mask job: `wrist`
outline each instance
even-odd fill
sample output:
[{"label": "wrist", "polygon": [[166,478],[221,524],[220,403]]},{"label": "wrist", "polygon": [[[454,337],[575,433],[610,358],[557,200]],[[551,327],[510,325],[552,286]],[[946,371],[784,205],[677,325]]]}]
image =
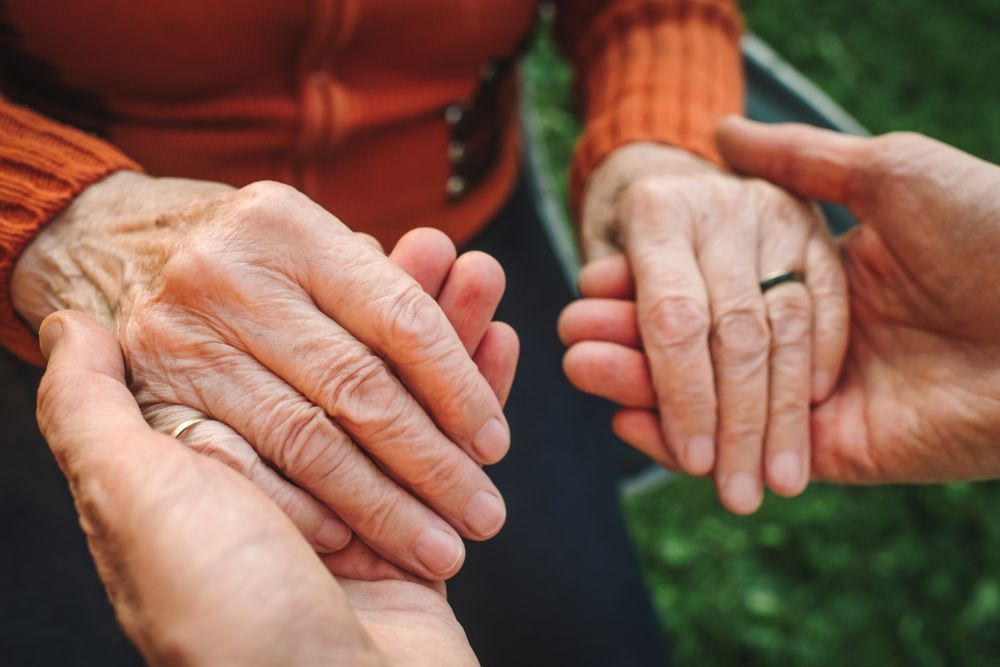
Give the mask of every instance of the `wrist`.
[{"label": "wrist", "polygon": [[724,173],[717,165],[691,152],[671,146],[647,142],[637,142],[622,146],[614,151],[597,167],[588,183],[586,195],[588,200],[592,193],[599,195],[613,189],[619,191],[641,178],[651,176],[683,178],[702,175]]},{"label": "wrist", "polygon": [[156,266],[189,227],[190,217],[173,214],[187,208],[200,197],[215,196],[232,188],[220,184],[174,179],[157,179],[133,171],[118,171],[88,187],[64,210],[52,219],[20,256],[11,275],[10,286],[12,306],[35,331],[47,315],[58,310],[73,309],[88,313],[106,327],[111,328],[126,296],[132,289],[146,283],[155,273]]},{"label": "wrist", "polygon": [[694,178],[707,175],[717,175],[726,173],[713,163],[691,152],[668,145],[648,142],[636,142],[619,147],[607,156],[594,171],[587,183],[581,209],[580,232],[584,255],[588,261],[605,256],[620,249],[619,237],[619,203],[630,186],[648,177],[667,178]]}]

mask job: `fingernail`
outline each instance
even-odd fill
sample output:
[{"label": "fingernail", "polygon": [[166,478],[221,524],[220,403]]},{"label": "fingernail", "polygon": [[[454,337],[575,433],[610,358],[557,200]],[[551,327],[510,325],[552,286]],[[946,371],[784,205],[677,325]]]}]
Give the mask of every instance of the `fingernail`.
[{"label": "fingernail", "polygon": [[797,452],[785,451],[777,454],[770,460],[768,470],[772,486],[778,486],[777,491],[787,493],[797,493],[801,491],[804,474],[802,457]]},{"label": "fingernail", "polygon": [[694,475],[704,475],[709,473],[714,465],[715,447],[713,437],[703,435],[692,438],[688,444],[685,453],[689,472]]},{"label": "fingernail", "polygon": [[349,528],[340,521],[333,519],[325,519],[316,532],[314,538],[318,550],[322,553],[327,553],[339,551],[345,547],[350,542],[352,534]]},{"label": "fingernail", "polygon": [[486,491],[480,491],[473,496],[466,509],[465,516],[465,523],[477,536],[488,537],[494,535],[503,525],[506,515],[505,507],[501,499],[494,494]]},{"label": "fingernail", "polygon": [[817,371],[813,374],[812,389],[812,400],[817,401],[822,400],[826,395],[829,390],[829,386],[831,378],[829,373],[825,371]]},{"label": "fingernail", "polygon": [[48,360],[52,350],[63,335],[63,329],[60,320],[56,319],[48,319],[44,321],[39,333],[39,338],[40,350],[44,358]]},{"label": "fingernail", "polygon": [[415,555],[426,568],[436,574],[442,575],[450,573],[463,557],[464,547],[458,537],[438,527],[429,527],[422,532],[415,545]]},{"label": "fingernail", "polygon": [[487,422],[473,439],[473,448],[482,459],[489,463],[494,463],[502,459],[509,449],[510,439],[508,431],[498,419],[494,417]]},{"label": "fingernail", "polygon": [[727,506],[734,512],[740,514],[749,514],[755,511],[760,506],[762,499],[758,482],[755,476],[746,472],[733,474],[722,487],[724,497],[728,501]]}]

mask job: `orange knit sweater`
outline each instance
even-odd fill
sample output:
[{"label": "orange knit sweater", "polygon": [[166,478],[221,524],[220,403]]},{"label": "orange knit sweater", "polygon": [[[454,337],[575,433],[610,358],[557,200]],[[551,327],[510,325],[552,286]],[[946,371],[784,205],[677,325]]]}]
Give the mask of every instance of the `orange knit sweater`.
[{"label": "orange knit sweater", "polygon": [[[239,185],[266,178],[292,183],[354,228],[377,235],[388,248],[404,231],[425,224],[443,229],[459,243],[474,234],[502,204],[513,184],[518,164],[517,123],[503,122],[492,154],[476,168],[481,173],[467,188],[458,168],[464,149],[453,112],[501,117],[495,109],[477,110],[470,100],[485,99],[479,106],[500,106],[499,97],[479,96],[485,65],[513,57],[535,21],[538,0],[289,0],[222,0],[70,1],[6,0],[0,7],[0,195],[0,343],[25,358],[38,360],[35,336],[10,308],[9,277],[17,257],[43,226],[87,186],[117,169],[143,169],[151,174],[208,179]],[[609,152],[627,142],[643,140],[673,144],[717,161],[711,133],[721,116],[742,109],[742,81],[738,44],[742,24],[735,0],[559,0],[558,38],[578,71],[577,90],[586,121],[571,173],[573,196],[578,197],[590,173]]]}]

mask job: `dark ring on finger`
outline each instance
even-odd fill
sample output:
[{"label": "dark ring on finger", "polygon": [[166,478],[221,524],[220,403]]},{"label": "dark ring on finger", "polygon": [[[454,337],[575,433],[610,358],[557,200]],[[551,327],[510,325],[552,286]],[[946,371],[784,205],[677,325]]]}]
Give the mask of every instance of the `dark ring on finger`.
[{"label": "dark ring on finger", "polygon": [[766,293],[770,289],[787,282],[796,282],[805,283],[805,275],[802,271],[788,270],[774,272],[764,277],[759,284],[762,293]]}]

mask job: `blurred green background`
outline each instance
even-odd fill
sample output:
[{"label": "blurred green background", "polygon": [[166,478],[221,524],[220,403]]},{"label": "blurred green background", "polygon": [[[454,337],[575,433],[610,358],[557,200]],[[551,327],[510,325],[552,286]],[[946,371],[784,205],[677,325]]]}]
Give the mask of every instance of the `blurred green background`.
[{"label": "blurred green background", "polygon": [[[709,482],[676,478],[670,483],[625,499],[626,514],[678,665],[854,665],[974,666],[1000,664],[1000,483],[929,488],[836,488],[816,485],[795,501],[768,498],[761,512],[747,519],[730,516],[719,507]],[[1000,162],[1000,0],[774,0],[745,2],[748,27],[876,134],[902,128],[929,134],[993,162]],[[569,95],[570,75],[543,31],[528,62],[527,77],[534,95],[552,177],[562,191],[565,171],[579,127]]]}]

